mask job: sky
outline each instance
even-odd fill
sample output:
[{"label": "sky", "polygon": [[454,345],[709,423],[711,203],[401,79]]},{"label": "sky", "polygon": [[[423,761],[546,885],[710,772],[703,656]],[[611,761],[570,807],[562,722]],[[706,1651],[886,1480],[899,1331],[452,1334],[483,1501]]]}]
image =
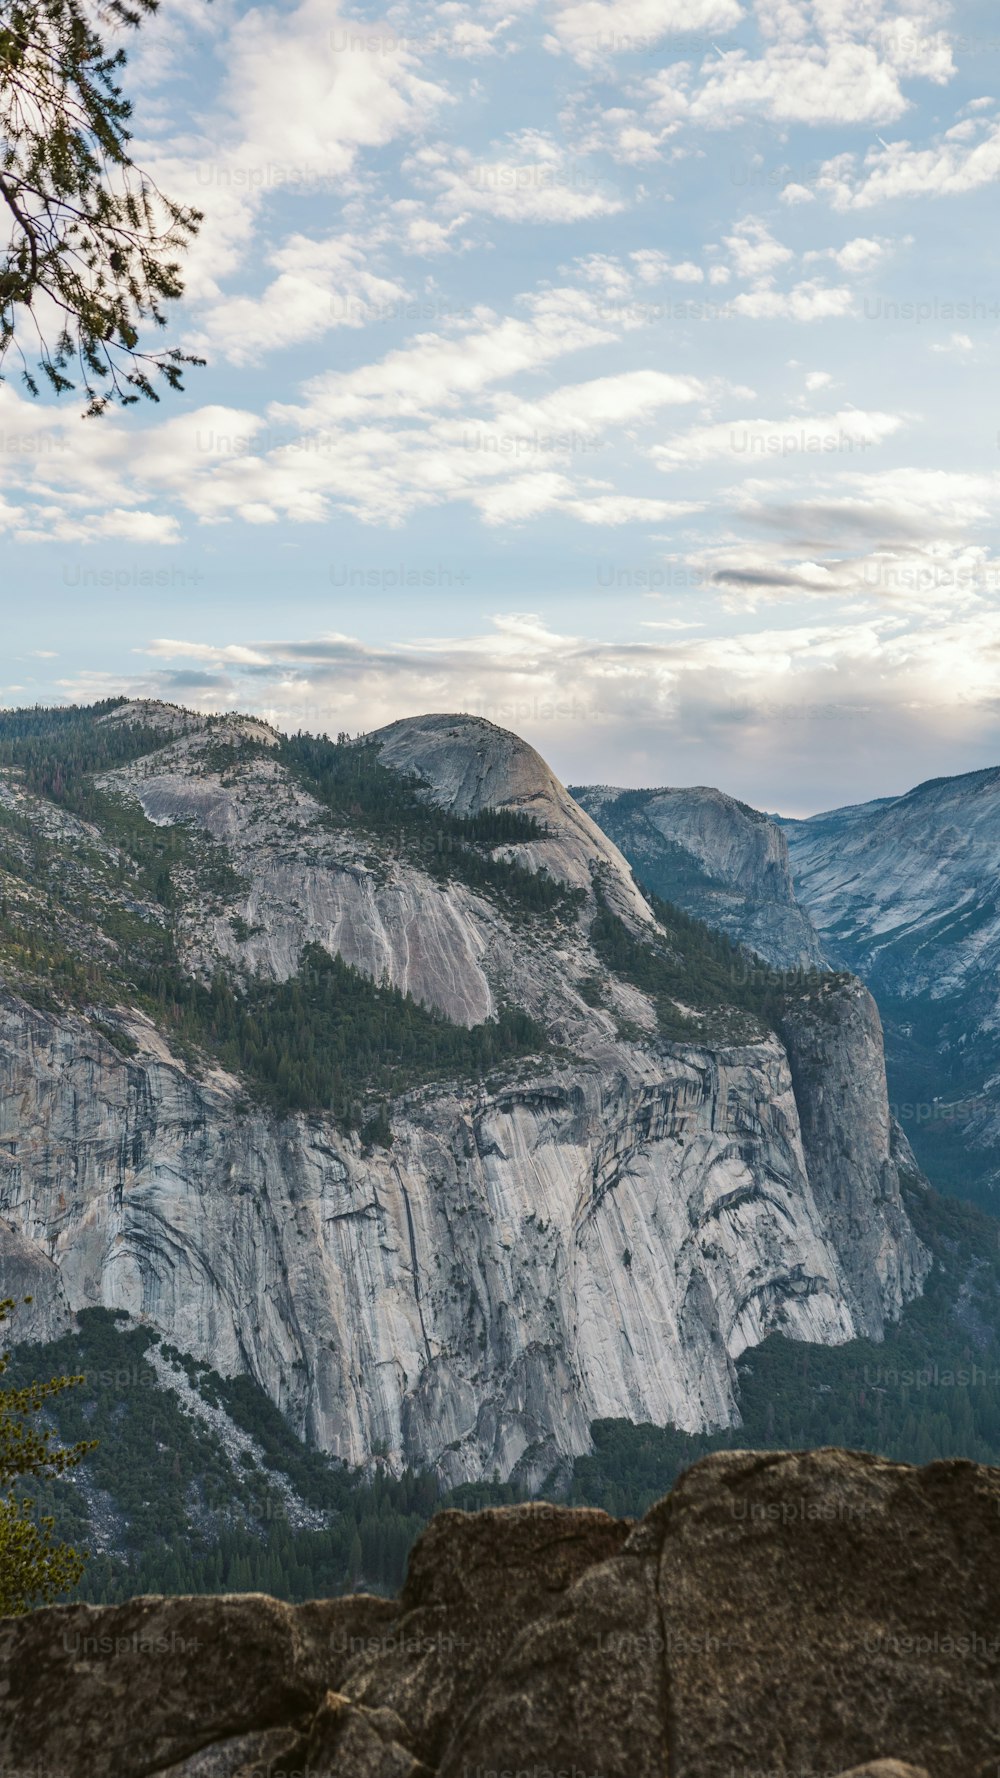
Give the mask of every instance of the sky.
[{"label": "sky", "polygon": [[230,0],[164,0],[155,20],[127,38],[136,159],[169,195],[205,212],[166,338],[208,359],[158,405],[85,421],[78,398],[33,402],[12,379],[0,385],[0,704],[79,701],[125,692],[211,710],[254,710],[283,728],[366,731],[406,714],[467,709],[523,734],[567,783],[714,784],[764,809],[803,815],[1000,761],[1000,408],[997,401],[1000,233],[1000,16],[988,5],[912,0],[494,0],[341,11],[327,0],[251,8]]}]

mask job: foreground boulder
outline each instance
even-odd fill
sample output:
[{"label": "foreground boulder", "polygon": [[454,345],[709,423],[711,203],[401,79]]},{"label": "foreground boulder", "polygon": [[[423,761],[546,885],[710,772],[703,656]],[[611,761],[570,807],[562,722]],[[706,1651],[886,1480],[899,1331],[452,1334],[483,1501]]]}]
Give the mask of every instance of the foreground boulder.
[{"label": "foreground boulder", "polygon": [[1000,1754],[1000,1471],[958,1461],[914,1469],[867,1456],[829,1450],[794,1454],[720,1453],[701,1462],[635,1527],[596,1512],[539,1505],[439,1516],[417,1544],[399,1601],[354,1597],[293,1607],[260,1597],[140,1599],[116,1608],[57,1607],[0,1623],[0,1769],[42,1771],[68,1778],[461,1778],[479,1771],[570,1770],[624,1778],[750,1778],[754,1773],[841,1773],[843,1778],[997,1778]]}]

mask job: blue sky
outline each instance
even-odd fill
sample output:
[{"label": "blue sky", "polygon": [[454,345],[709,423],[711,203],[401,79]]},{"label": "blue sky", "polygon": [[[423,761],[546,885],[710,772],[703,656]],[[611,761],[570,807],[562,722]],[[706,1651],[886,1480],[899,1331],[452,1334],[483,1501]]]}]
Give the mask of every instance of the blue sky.
[{"label": "blue sky", "polygon": [[10,382],[0,388],[0,539],[6,655],[0,682],[3,703],[150,692],[205,709],[256,709],[283,726],[365,729],[419,710],[469,708],[526,734],[568,782],[715,783],[760,806],[795,814],[904,789],[919,779],[996,762],[998,747],[1000,416],[996,400],[1000,146],[1000,23],[985,6],[862,0],[575,0],[565,5],[407,5],[362,15],[325,4],[248,8],[224,0],[164,0],[159,18],[130,43],[138,159],[170,194],[206,212],[171,334],[210,360],[158,408],[84,422],[75,403],[33,404]]}]

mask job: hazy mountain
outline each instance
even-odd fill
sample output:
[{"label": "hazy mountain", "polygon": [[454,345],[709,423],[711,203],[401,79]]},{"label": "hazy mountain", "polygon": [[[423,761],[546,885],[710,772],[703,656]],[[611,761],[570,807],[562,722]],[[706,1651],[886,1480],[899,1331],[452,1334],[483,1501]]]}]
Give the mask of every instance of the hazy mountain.
[{"label": "hazy mountain", "polygon": [[614,840],[644,886],[741,943],[781,970],[823,968],[824,954],[816,931],[795,900],[785,835],[768,817],[718,790],[705,787],[628,790],[606,786],[572,787],[575,798]]},{"label": "hazy mountain", "polygon": [[955,777],[931,780],[900,797],[832,811],[805,821],[784,823],[798,895],[820,933],[830,958],[863,976],[877,998],[884,1023],[893,1107],[934,1180],[997,1208],[1000,1124],[1000,767]]},{"label": "hazy mountain", "polygon": [[623,790],[602,786],[577,788],[575,796],[619,847],[644,885],[751,948],[781,972],[828,966],[848,970],[865,980],[876,1000],[883,1023],[892,1110],[933,1182],[997,1210],[1000,1117],[1000,769],[927,782],[904,796],[846,807],[802,821],[764,815],[712,788]]}]

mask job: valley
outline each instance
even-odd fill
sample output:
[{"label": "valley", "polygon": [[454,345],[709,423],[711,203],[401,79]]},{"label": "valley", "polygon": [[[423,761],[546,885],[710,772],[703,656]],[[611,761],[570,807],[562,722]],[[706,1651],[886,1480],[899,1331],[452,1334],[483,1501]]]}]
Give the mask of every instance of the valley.
[{"label": "valley", "polygon": [[[957,1441],[985,1462],[1000,1452],[997,1275],[980,1232],[927,1188],[886,1084],[880,1022],[871,997],[796,898],[797,833],[715,792],[566,791],[518,737],[471,717],[421,717],[362,738],[285,737],[251,717],[200,718],[171,706],[114,702],[85,711],[17,713],[0,720],[0,1249],[7,1292],[19,1295],[17,1376],[39,1361],[104,1379],[58,1406],[63,1437],[98,1436],[106,1452],[45,1496],[61,1527],[94,1550],[84,1597],[122,1598],[132,1591],[266,1588],[295,1598],[363,1583],[392,1590],[418,1527],[438,1508],[546,1496],[640,1513],[698,1456],[731,1445],[847,1441],[912,1460],[945,1453]],[[955,1374],[936,1421],[914,1421],[908,1375]]]}]

